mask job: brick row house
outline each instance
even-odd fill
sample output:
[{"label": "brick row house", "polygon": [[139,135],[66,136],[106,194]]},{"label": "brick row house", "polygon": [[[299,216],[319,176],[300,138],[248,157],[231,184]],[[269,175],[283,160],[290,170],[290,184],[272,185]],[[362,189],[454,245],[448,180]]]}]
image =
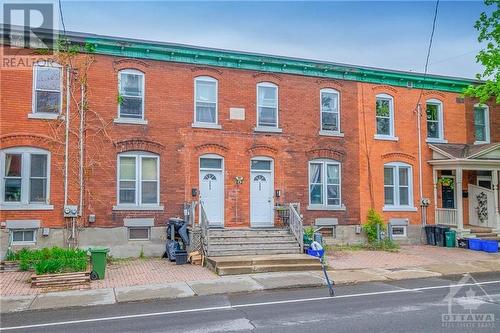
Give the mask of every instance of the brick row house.
[{"label": "brick row house", "polygon": [[[445,223],[468,235],[471,225],[488,226],[492,232],[500,232],[498,205],[498,173],[500,169],[500,117],[496,103],[479,104],[461,97],[462,88],[476,81],[290,58],[83,34],[68,34],[73,45],[84,45],[87,53],[45,55],[26,49],[14,56],[4,55],[1,72],[0,183],[1,244],[2,256],[9,246],[92,245],[107,245],[115,256],[159,255],[164,251],[166,221],[171,217],[186,215],[186,203],[201,203],[210,228],[268,230],[280,223],[278,207],[297,202],[304,225],[333,225],[336,241],[356,242],[368,210],[373,207],[390,223],[393,238],[419,243],[422,223]],[[486,218],[477,213],[481,192],[487,197]],[[193,210],[196,224],[202,219],[200,205]]]}]

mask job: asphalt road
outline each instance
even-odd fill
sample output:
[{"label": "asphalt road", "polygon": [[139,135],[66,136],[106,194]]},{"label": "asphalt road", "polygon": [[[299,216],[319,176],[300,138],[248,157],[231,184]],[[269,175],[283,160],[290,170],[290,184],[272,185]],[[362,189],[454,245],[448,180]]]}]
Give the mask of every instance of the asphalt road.
[{"label": "asphalt road", "polygon": [[88,332],[110,333],[119,332],[219,332],[253,331],[260,332],[459,332],[500,332],[500,273],[473,274],[473,279],[461,280],[460,276],[452,278],[434,278],[353,285],[336,287],[336,297],[330,298],[326,288],[300,289],[244,294],[197,297],[165,301],[142,302],[46,311],[34,311],[2,315],[0,322],[2,331],[15,332],[69,332],[73,333]]}]

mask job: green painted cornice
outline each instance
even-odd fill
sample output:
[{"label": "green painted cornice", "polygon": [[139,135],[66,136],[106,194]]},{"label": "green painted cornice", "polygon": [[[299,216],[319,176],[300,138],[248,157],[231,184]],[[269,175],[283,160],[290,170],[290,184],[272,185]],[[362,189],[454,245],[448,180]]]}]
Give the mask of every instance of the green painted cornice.
[{"label": "green painted cornice", "polygon": [[459,78],[415,73],[364,67],[301,59],[241,52],[214,49],[183,45],[99,36],[95,35],[80,35],[77,40],[94,45],[96,54],[182,63],[248,70],[265,72],[291,74],[325,78],[346,80],[413,88],[444,91],[461,93],[469,84],[480,84],[477,80]]}]

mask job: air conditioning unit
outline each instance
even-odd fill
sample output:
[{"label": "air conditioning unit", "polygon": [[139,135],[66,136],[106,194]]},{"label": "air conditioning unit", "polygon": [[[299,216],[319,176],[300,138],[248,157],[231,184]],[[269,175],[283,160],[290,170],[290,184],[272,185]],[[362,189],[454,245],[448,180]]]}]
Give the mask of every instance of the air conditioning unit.
[{"label": "air conditioning unit", "polygon": [[76,205],[65,205],[64,208],[64,217],[73,218],[78,216],[78,206]]}]

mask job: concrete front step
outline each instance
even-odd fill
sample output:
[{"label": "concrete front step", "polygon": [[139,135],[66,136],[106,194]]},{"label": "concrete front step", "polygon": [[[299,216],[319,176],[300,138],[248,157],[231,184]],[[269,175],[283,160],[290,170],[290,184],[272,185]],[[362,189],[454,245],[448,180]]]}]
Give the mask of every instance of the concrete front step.
[{"label": "concrete front step", "polygon": [[220,275],[226,275],[243,274],[269,272],[294,271],[298,271],[321,270],[321,265],[318,259],[304,254],[300,254],[263,255],[242,255],[234,256],[212,257],[207,257],[207,266]]},{"label": "concrete front step", "polygon": [[496,240],[500,242],[500,236],[490,236],[482,237],[484,236],[478,237],[480,236],[476,237],[483,240]]},{"label": "concrete front step", "polygon": [[299,249],[298,243],[294,242],[285,242],[281,243],[274,243],[270,244],[262,243],[233,244],[223,244],[215,245],[211,243],[209,248],[210,252],[215,251],[222,251],[245,250],[290,250],[294,251]]},{"label": "concrete front step", "polygon": [[496,237],[497,235],[497,234],[492,232],[486,233],[479,233],[475,232],[477,233],[473,233],[476,237],[480,238],[487,237]]},{"label": "concrete front step", "polygon": [[207,256],[223,256],[246,255],[262,255],[285,254],[297,254],[301,252],[297,245],[297,248],[292,250],[293,249],[244,249],[230,250],[214,251],[210,250]]},{"label": "concrete front step", "polygon": [[286,236],[290,235],[290,231],[283,229],[209,229],[209,237],[246,237],[250,236],[255,237],[273,237]]},{"label": "concrete front step", "polygon": [[492,232],[492,228],[488,227],[483,227],[477,226],[467,225],[463,228],[470,230],[470,233],[490,233]]},{"label": "concrete front step", "polygon": [[219,275],[227,275],[248,274],[255,273],[278,272],[301,271],[308,271],[321,270],[321,264],[318,262],[311,264],[270,264],[266,265],[244,266],[234,266],[220,267],[216,268],[216,273]]},{"label": "concrete front step", "polygon": [[210,239],[210,245],[223,245],[228,244],[226,245],[235,244],[276,244],[291,243],[298,244],[294,237],[274,237],[271,239],[267,238],[264,240],[258,237],[239,238],[223,238],[217,237]]}]

